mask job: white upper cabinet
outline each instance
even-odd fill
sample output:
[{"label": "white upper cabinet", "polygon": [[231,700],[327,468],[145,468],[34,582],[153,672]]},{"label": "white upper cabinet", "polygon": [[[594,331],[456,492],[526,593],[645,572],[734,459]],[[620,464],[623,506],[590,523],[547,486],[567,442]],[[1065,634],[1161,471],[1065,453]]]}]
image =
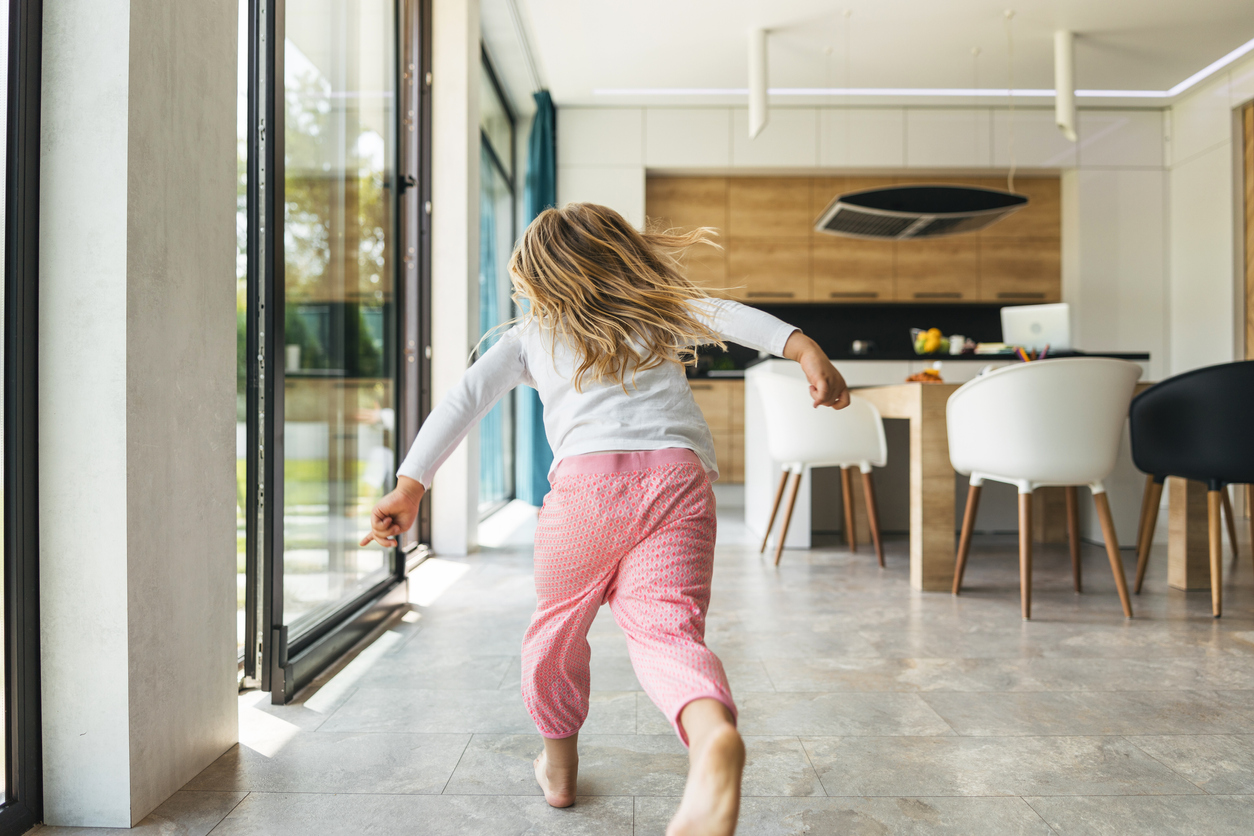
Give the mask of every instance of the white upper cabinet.
[{"label": "white upper cabinet", "polygon": [[993,143],[993,166],[1000,168],[1010,167],[1011,158],[1012,123],[1014,160],[1016,167],[1057,169],[1074,167],[1076,163],[1076,144],[1067,139],[1057,126],[1053,110],[1027,110],[1016,108],[1012,118],[1007,110],[995,110],[992,115]]},{"label": "white upper cabinet", "polygon": [[819,111],[819,164],[824,167],[901,167],[905,165],[905,111],[901,109],[829,109]]},{"label": "white upper cabinet", "polygon": [[557,150],[560,165],[615,166],[641,166],[643,162],[644,110],[639,108],[559,108],[557,115]]},{"label": "white upper cabinet", "polygon": [[645,187],[644,167],[616,166],[593,167],[589,166],[559,166],[557,183],[558,187],[558,206],[571,202],[590,202],[610,207],[621,214],[630,224],[642,229],[645,219],[644,205]]},{"label": "white upper cabinet", "polygon": [[1163,134],[1163,112],[1158,110],[1112,110],[1108,111],[1080,111],[1078,115],[1078,164],[1082,167],[1162,167],[1164,163]]},{"label": "white upper cabinet", "polygon": [[648,108],[645,113],[645,165],[653,169],[676,168],[725,168],[731,166],[731,144],[732,112],[730,108]]},{"label": "white upper cabinet", "polygon": [[751,140],[748,135],[748,115],[745,109],[733,110],[732,135],[732,165],[736,167],[755,168],[815,168],[818,164],[818,110],[813,108],[784,108],[772,107],[769,111],[768,124],[758,136]]},{"label": "white upper cabinet", "polygon": [[911,109],[906,110],[906,165],[913,168],[976,167],[989,167],[991,163],[989,111],[984,109]]}]

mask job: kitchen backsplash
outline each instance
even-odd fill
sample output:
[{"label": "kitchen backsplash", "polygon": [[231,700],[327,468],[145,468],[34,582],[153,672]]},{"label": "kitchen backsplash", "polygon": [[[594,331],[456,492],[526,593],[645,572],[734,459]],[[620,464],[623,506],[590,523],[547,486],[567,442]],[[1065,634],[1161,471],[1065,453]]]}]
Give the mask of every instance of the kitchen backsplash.
[{"label": "kitchen backsplash", "polygon": [[[798,327],[806,334],[817,341],[832,359],[870,359],[897,360],[912,359],[916,356],[911,345],[910,329],[938,327],[944,335],[960,334],[980,342],[1001,341],[1000,305],[994,304],[918,304],[888,304],[826,305],[822,304],[754,305]],[[734,345],[727,356],[715,349],[711,352],[703,351],[703,364],[727,365],[729,360],[739,369],[755,357],[757,353]],[[870,342],[873,346],[867,354],[855,354],[851,346],[855,340]]]}]

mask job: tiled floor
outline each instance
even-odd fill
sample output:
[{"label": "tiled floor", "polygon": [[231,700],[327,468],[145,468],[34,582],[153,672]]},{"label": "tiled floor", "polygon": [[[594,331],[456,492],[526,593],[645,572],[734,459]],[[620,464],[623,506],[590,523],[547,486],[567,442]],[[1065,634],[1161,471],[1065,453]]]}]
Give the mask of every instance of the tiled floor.
[{"label": "tiled floor", "polygon": [[[1209,618],[1209,594],[1167,591],[1164,544],[1155,549],[1146,592],[1134,600],[1137,618],[1123,620],[1103,550],[1084,547],[1085,594],[1072,594],[1065,548],[1038,550],[1033,622],[1020,621],[1014,537],[978,539],[962,597],[909,590],[905,539],[891,540],[886,571],[865,550],[851,557],[842,546],[787,553],[777,570],[748,544],[737,509],[723,512],[708,639],[728,668],[748,746],[741,834],[1243,834],[1251,834],[1254,820],[1254,571],[1248,542],[1225,592],[1226,617]],[[426,564],[415,594],[423,604],[302,705],[275,708],[255,694],[241,698],[241,744],[225,754],[140,825],[143,833],[231,836],[349,834],[662,834],[683,787],[687,757],[662,716],[638,689],[621,634],[606,610],[592,628],[594,700],[581,741],[580,801],[568,811],[547,808],[530,773],[540,743],[519,694],[519,644],[533,602],[529,553],[515,549]],[[45,828],[40,836],[108,831]]]}]

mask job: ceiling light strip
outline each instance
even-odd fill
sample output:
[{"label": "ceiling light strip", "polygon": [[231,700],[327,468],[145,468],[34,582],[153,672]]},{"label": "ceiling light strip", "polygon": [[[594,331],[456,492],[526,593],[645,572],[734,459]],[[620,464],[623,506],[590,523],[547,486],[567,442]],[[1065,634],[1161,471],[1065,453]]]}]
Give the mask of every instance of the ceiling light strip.
[{"label": "ceiling light strip", "polygon": [[[861,97],[1007,97],[1010,93],[1009,89],[921,88],[769,88],[769,94],[776,96],[808,96],[815,97],[838,96]],[[1176,96],[1247,54],[1254,52],[1254,38],[1168,90],[1075,90],[1075,96],[1085,98],[1170,98]],[[747,96],[748,88],[604,88],[592,90],[594,96]],[[1014,90],[1014,96],[1049,98],[1056,96],[1053,89]]]}]

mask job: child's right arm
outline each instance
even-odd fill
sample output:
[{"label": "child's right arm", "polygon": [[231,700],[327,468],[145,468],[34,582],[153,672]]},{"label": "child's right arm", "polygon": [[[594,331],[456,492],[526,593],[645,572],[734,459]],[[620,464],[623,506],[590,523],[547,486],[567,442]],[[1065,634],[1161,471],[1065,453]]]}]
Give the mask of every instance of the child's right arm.
[{"label": "child's right arm", "polygon": [[529,379],[519,340],[519,330],[517,326],[508,331],[469,368],[425,420],[413,444],[398,470],[398,486],[375,505],[371,515],[371,532],[360,541],[363,546],[373,540],[386,547],[395,546],[394,538],[410,528],[416,518],[419,504],[435,473],[470,431],[505,393]]},{"label": "child's right arm", "polygon": [[849,404],[849,395],[845,381],[818,345],[798,329],[765,312],[728,300],[710,298],[704,300],[706,315],[701,318],[705,325],[729,341],[799,362],[806,376],[815,407],[827,405],[840,410]]}]

